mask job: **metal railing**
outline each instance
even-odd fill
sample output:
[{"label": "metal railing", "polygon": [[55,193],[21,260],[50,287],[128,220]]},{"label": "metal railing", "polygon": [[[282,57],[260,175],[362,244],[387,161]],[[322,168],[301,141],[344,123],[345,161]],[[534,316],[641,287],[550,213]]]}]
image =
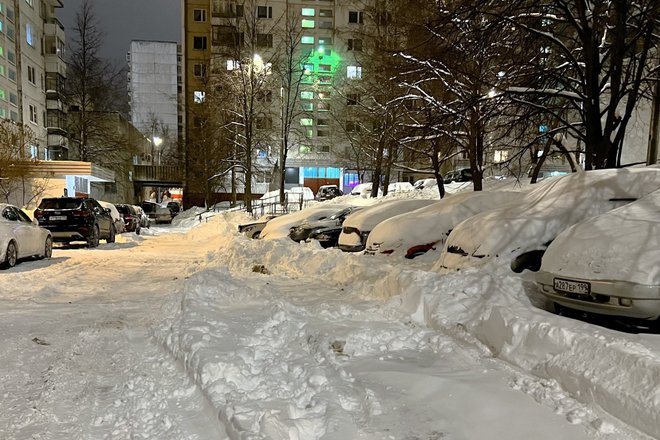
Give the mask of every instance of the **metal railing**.
[{"label": "metal railing", "polygon": [[311,200],[305,200],[302,193],[285,193],[284,203],[280,203],[279,198],[279,194],[265,199],[252,200],[252,215],[255,219],[267,215],[281,215],[301,210],[307,207],[315,201]]}]

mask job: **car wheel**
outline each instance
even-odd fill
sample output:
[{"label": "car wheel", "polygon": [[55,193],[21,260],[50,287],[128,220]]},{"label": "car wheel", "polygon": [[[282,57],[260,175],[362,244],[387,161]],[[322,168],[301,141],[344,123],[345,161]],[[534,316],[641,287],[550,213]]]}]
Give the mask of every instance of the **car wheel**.
[{"label": "car wheel", "polygon": [[106,239],[106,243],[114,243],[115,241],[116,232],[115,227],[111,225],[111,226],[108,238]]},{"label": "car wheel", "polygon": [[545,250],[534,250],[522,254],[516,257],[511,263],[510,267],[512,271],[516,273],[520,273],[527,269],[533,272],[538,272],[541,266],[542,260]]},{"label": "car wheel", "polygon": [[91,231],[89,236],[87,238],[88,247],[93,248],[98,247],[99,243],[99,230],[98,225],[94,225]]},{"label": "car wheel", "polygon": [[141,228],[140,227],[136,227],[135,231],[136,235],[140,235]]},{"label": "car wheel", "polygon": [[1,263],[2,268],[8,269],[15,266],[18,258],[18,254],[16,244],[14,241],[10,241],[7,247],[5,258],[5,261]]},{"label": "car wheel", "polygon": [[50,259],[52,256],[53,243],[52,238],[51,236],[48,236],[45,242],[43,258],[48,259]]}]

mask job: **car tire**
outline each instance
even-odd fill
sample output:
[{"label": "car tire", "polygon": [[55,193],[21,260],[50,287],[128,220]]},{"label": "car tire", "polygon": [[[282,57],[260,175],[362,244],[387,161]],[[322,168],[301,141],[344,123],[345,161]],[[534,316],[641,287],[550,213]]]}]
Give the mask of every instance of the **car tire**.
[{"label": "car tire", "polygon": [[50,259],[52,257],[53,241],[51,236],[47,236],[44,247],[44,253],[42,257],[42,258],[46,259]]},{"label": "car tire", "polygon": [[141,228],[140,227],[136,227],[135,231],[136,235],[140,235]]},{"label": "car tire", "polygon": [[106,238],[106,243],[114,243],[115,241],[116,235],[116,231],[114,225],[111,225],[109,235],[107,239]]},{"label": "car tire", "polygon": [[5,260],[0,265],[2,268],[7,269],[14,267],[16,265],[18,258],[18,253],[16,244],[13,240],[9,242],[6,251]]},{"label": "car tire", "polygon": [[89,248],[93,248],[98,247],[99,243],[99,229],[98,225],[94,224],[92,228],[90,235],[87,238],[87,243]]}]

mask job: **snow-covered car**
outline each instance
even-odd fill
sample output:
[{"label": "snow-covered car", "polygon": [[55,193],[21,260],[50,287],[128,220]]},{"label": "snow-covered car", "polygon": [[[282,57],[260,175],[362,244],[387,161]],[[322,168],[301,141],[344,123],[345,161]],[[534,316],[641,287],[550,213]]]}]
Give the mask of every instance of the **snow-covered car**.
[{"label": "snow-covered car", "polygon": [[480,192],[467,192],[448,196],[437,203],[395,216],[385,220],[375,226],[369,235],[366,246],[365,253],[370,255],[381,254],[391,255],[408,258],[414,258],[431,250],[441,250],[451,230],[462,221],[478,213],[515,203],[521,196],[519,192],[495,191]]},{"label": "snow-covered car", "polygon": [[126,231],[126,224],[122,215],[118,210],[115,205],[109,202],[98,200],[99,204],[104,208],[109,210],[114,224],[116,233],[122,233]]},{"label": "snow-covered car", "polygon": [[305,222],[320,220],[326,219],[336,213],[347,205],[331,203],[325,204],[325,203],[309,207],[299,211],[280,216],[269,221],[260,234],[260,239],[276,239],[290,236],[289,235],[291,228]]},{"label": "snow-covered car", "polygon": [[536,281],[542,293],[553,302],[563,307],[592,313],[642,319],[657,327],[660,316],[660,207],[660,189],[635,202],[577,224],[558,235],[546,251],[539,271],[536,275]]},{"label": "snow-covered car", "polygon": [[316,200],[319,201],[329,200],[343,195],[343,193],[337,185],[322,185],[317,192],[316,196]]},{"label": "snow-covered car", "polygon": [[161,223],[172,223],[172,218],[170,210],[168,208],[157,203],[147,201],[143,201],[140,206],[147,215],[149,219],[154,221],[156,224]]},{"label": "snow-covered car", "polygon": [[[351,190],[350,195],[355,195],[360,196],[366,198],[370,197],[372,192],[373,184],[371,181],[366,183],[362,183],[357,185]],[[378,192],[378,196],[382,196],[382,190],[379,186]]]},{"label": "snow-covered car", "polygon": [[393,182],[388,185],[388,194],[398,193],[405,192],[409,192],[414,191],[414,188],[412,184],[408,182]]},{"label": "snow-covered car", "polygon": [[414,185],[413,184],[414,189],[419,190],[437,188],[437,180],[434,178],[429,178],[425,179],[421,179],[416,181]]},{"label": "snow-covered car", "polygon": [[478,214],[462,222],[455,227],[448,238],[436,268],[453,270],[474,266],[480,266],[493,260],[509,265],[514,272],[521,272],[526,269],[538,271],[544,251],[558,234],[574,224],[604,213],[636,200],[660,188],[660,168],[647,167],[599,170],[575,173],[570,175],[545,180],[534,189],[522,194],[518,204]]},{"label": "snow-covered car", "polygon": [[262,217],[253,222],[238,225],[238,232],[250,238],[255,239],[260,238],[261,233],[269,221],[278,216],[270,214]]},{"label": "snow-covered car", "polygon": [[0,204],[0,267],[5,268],[10,268],[15,266],[19,259],[31,257],[50,258],[52,254],[52,239],[50,231],[39,226],[28,217],[25,213],[15,206],[7,204]]},{"label": "snow-covered car", "polygon": [[376,225],[385,220],[400,214],[421,208],[439,202],[437,199],[395,199],[364,208],[350,216],[344,221],[341,234],[339,235],[338,245],[341,250],[347,252],[358,252],[364,250],[368,235]]},{"label": "snow-covered car", "polygon": [[[292,228],[291,228],[289,236],[292,240],[299,242],[309,240],[311,235],[318,238],[318,234],[322,232],[328,234],[332,231],[337,230],[336,238],[341,231],[342,225],[347,216],[356,211],[360,207],[349,206],[348,207],[342,208],[326,219],[306,222]],[[324,247],[330,247],[334,244],[327,240],[321,240]]]}]

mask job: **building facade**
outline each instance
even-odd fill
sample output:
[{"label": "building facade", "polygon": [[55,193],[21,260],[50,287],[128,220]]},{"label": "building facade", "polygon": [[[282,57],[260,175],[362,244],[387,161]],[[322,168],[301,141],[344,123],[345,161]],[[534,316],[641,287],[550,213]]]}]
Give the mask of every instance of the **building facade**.
[{"label": "building facade", "polygon": [[160,165],[166,162],[171,162],[177,157],[179,129],[178,91],[180,87],[181,74],[179,48],[178,44],[174,42],[152,41],[132,41],[127,58],[129,70],[128,87],[131,123],[152,141],[151,150],[146,152],[140,158],[140,162]]},{"label": "building facade", "polygon": [[27,126],[34,132],[35,140],[29,147],[29,156],[39,159],[59,159],[67,157],[68,142],[64,126],[64,115],[66,111],[63,99],[64,81],[66,77],[66,66],[63,59],[65,43],[64,29],[55,16],[55,10],[63,6],[61,0],[0,0],[0,118],[10,120]]}]

